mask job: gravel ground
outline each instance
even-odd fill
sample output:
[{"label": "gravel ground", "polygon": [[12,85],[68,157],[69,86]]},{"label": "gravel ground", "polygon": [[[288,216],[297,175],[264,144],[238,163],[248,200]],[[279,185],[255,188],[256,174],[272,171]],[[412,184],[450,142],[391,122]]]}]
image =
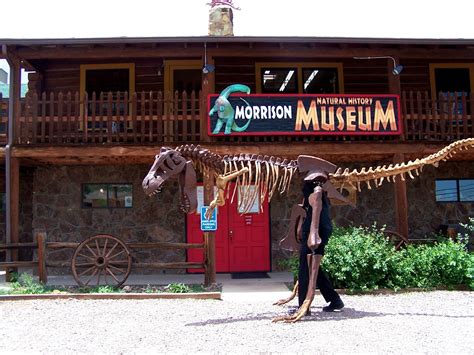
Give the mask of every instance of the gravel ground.
[{"label": "gravel ground", "polygon": [[295,324],[271,323],[272,318],[285,312],[291,307],[272,306],[267,300],[249,299],[219,301],[203,300],[112,300],[83,301],[73,300],[37,301],[16,301],[0,302],[0,353],[11,352],[20,353],[74,353],[237,352],[266,353],[270,352],[353,353],[369,352],[384,353],[474,353],[474,292],[438,291],[434,292],[389,295],[342,296],[347,308],[341,313],[321,313],[322,297],[317,295],[312,310],[312,315]]}]

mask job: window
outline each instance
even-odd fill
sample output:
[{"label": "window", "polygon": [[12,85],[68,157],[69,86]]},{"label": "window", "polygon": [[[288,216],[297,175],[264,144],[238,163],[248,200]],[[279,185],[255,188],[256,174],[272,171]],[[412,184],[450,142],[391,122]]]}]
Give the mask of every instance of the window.
[{"label": "window", "polygon": [[261,93],[298,93],[297,72],[297,68],[262,68],[261,71],[262,84]]},{"label": "window", "polygon": [[[131,106],[128,108],[124,101],[126,92],[130,95],[135,92],[135,65],[132,63],[118,63],[116,64],[89,64],[80,66],[80,87],[81,101],[84,94],[87,92],[89,101],[87,111],[89,117],[94,111],[96,115],[106,115],[109,105],[107,101],[108,93],[112,92],[112,116],[116,116],[123,115],[131,111]],[[96,122],[95,127],[91,127],[91,123],[88,123],[89,128],[105,129],[107,126],[107,122]],[[120,128],[118,122],[113,122],[112,127],[113,131],[124,130],[123,123]],[[94,110],[93,109],[92,96],[94,92],[96,95],[96,100]],[[100,103],[100,94],[103,93],[103,98],[104,102]],[[84,109],[81,105],[81,117],[84,113]],[[80,123],[82,130],[82,119]],[[131,126],[131,122],[129,122],[129,129]]]},{"label": "window", "polygon": [[343,81],[342,64],[338,63],[306,63],[256,63],[256,78],[257,92],[261,93],[276,94],[280,93],[293,94],[303,93],[308,94],[331,94],[343,92]]},{"label": "window", "polygon": [[133,204],[132,192],[133,188],[133,184],[117,184],[111,183],[107,184],[91,183],[91,184],[82,184],[82,208],[131,208]]},{"label": "window", "polygon": [[[462,94],[469,96],[474,86],[474,64],[464,63],[437,63],[435,64],[430,64],[431,93],[433,98],[441,99],[442,101],[439,108],[441,112],[462,114],[466,111],[468,113],[469,107],[463,109],[462,100]],[[450,102],[452,106],[448,107]]]},{"label": "window", "polygon": [[436,202],[474,202],[474,179],[436,179]]}]

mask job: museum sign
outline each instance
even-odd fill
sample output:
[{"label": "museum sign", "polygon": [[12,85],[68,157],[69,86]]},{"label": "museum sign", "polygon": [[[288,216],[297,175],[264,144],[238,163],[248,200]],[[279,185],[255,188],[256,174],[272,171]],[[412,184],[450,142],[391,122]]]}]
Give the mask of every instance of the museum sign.
[{"label": "museum sign", "polygon": [[222,96],[210,95],[208,102],[209,107],[208,124],[209,135],[397,135],[401,134],[401,126],[399,97],[395,95],[351,95],[345,94],[303,95],[249,94],[235,93],[222,99]]}]

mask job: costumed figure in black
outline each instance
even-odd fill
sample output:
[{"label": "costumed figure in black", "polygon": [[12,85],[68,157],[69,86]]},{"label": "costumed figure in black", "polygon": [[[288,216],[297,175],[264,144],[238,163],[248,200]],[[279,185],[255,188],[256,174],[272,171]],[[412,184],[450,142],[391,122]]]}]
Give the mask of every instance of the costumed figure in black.
[{"label": "costumed figure in black", "polygon": [[326,273],[320,269],[321,260],[333,229],[331,220],[329,196],[343,201],[348,202],[328,181],[328,174],[334,171],[335,166],[327,161],[318,158],[307,156],[299,156],[298,161],[301,172],[307,172],[303,187],[303,203],[293,206],[291,213],[289,233],[280,243],[282,248],[292,250],[299,250],[299,269],[298,280],[290,297],[279,301],[274,304],[281,305],[291,301],[298,293],[299,307],[295,314],[275,318],[274,321],[296,322],[304,316],[310,314],[310,306],[313,300],[316,286],[320,289],[322,295],[329,304],[323,308],[323,311],[333,311],[340,310],[345,306],[340,297],[333,287]]}]

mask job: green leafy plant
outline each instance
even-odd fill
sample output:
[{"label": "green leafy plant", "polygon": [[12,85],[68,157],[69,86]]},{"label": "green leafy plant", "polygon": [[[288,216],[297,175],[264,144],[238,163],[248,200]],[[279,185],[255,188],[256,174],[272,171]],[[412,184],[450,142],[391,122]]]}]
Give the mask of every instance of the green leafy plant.
[{"label": "green leafy plant", "polygon": [[[466,239],[456,242],[437,235],[435,244],[410,245],[400,251],[396,251],[393,244],[384,234],[384,228],[380,228],[375,225],[371,227],[336,227],[326,249],[326,255],[323,260],[322,266],[330,275],[335,287],[353,290],[372,290],[380,288],[390,288],[396,290],[402,288],[415,288],[456,287],[460,285],[467,285],[474,290],[474,256],[467,251],[465,243]],[[281,262],[279,266],[290,271],[297,277],[299,260],[298,255],[294,255]],[[474,218],[465,229],[474,230]]]},{"label": "green leafy plant", "polygon": [[98,285],[100,286],[82,288],[82,291],[85,293],[121,293],[122,291],[121,289],[113,286],[107,285]]},{"label": "green leafy plant", "polygon": [[16,294],[41,294],[51,291],[42,283],[35,281],[33,277],[29,274],[25,273],[20,273],[17,278],[17,281],[11,283],[12,291],[11,293]]},{"label": "green leafy plant", "polygon": [[172,283],[165,287],[165,289],[167,292],[176,293],[187,293],[191,292],[191,289],[186,284],[182,283]]},{"label": "green leafy plant", "polygon": [[376,289],[380,287],[392,287],[394,286],[389,277],[394,274],[397,259],[396,252],[393,245],[383,233],[383,228],[379,229],[375,226],[370,227],[354,227],[342,228],[336,227],[330,240],[326,248],[326,255],[323,260],[322,265],[325,270],[329,273],[336,287],[363,290],[369,290]]}]

